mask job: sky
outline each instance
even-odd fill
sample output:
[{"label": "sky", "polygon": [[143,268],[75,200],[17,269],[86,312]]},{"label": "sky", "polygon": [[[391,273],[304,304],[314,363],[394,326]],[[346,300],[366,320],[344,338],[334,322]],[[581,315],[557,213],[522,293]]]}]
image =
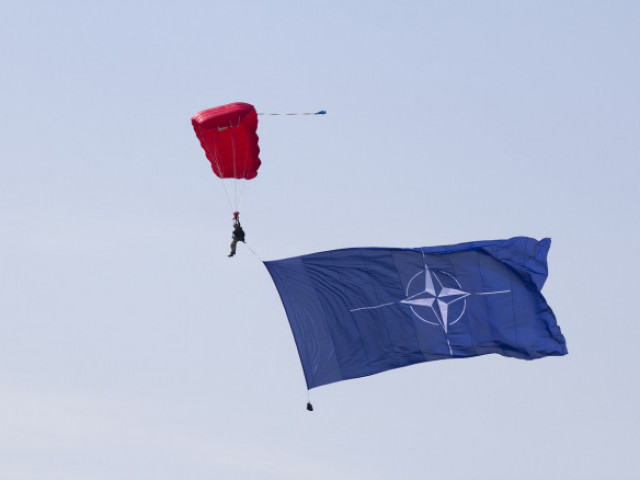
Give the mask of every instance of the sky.
[{"label": "sky", "polygon": [[[640,426],[637,345],[640,329],[635,306],[640,237],[639,149],[640,145],[640,4],[634,1],[225,1],[146,1],[114,2],[2,0],[0,10],[0,477],[14,480],[333,479],[639,479],[638,447]],[[354,246],[418,247],[521,236],[552,239],[549,278],[543,291],[567,340],[569,355],[528,362],[494,355],[451,361],[430,362],[310,390],[315,412],[306,412],[307,392],[293,337],[276,290],[261,261]],[[236,101],[252,103],[261,112],[329,112],[323,116],[261,116],[259,126],[262,166],[240,206],[248,243],[230,260],[231,208],[193,132],[190,119],[199,110]]]}]

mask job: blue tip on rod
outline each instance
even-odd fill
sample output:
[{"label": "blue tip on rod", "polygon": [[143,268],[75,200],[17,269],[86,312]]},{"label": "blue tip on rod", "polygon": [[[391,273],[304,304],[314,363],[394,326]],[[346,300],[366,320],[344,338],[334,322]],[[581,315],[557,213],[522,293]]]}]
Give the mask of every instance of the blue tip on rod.
[{"label": "blue tip on rod", "polygon": [[320,110],[316,112],[311,112],[289,113],[266,113],[262,112],[256,113],[259,115],[273,115],[271,116],[283,115],[287,116],[292,115],[323,115],[327,114],[326,110]]}]

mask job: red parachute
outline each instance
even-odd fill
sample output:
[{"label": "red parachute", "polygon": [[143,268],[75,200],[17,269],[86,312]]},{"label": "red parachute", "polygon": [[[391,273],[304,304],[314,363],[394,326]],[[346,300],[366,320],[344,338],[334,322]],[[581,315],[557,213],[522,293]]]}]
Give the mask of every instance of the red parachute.
[{"label": "red parachute", "polygon": [[192,117],[192,123],[196,134],[212,166],[214,173],[222,179],[231,178],[248,180],[256,177],[260,165],[258,139],[256,132],[258,123],[256,110],[251,104],[237,102],[201,111]]},{"label": "red parachute", "polygon": [[[204,110],[192,116],[192,124],[197,137],[203,148],[215,174],[222,180],[232,211],[238,212],[242,198],[251,184],[248,180],[254,179],[257,175],[261,162],[259,158],[260,149],[258,145],[258,137],[256,132],[258,124],[258,115],[253,105],[237,102]],[[285,114],[271,113],[259,115],[323,115],[327,113],[324,109],[313,113],[289,113]]]}]

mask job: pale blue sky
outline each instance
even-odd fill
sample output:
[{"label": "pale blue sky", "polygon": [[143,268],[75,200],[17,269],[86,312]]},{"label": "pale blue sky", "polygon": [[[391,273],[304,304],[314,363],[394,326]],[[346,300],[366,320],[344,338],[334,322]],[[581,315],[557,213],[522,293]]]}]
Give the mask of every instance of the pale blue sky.
[{"label": "pale blue sky", "polygon": [[[0,448],[0,477],[15,480],[330,479],[637,479],[640,475],[636,452],[639,428],[636,343],[640,330],[634,305],[639,237],[640,4],[633,1],[532,1],[98,2],[1,1],[0,6]],[[234,260],[227,258],[232,220],[220,182],[214,177],[192,130],[190,118],[197,110],[244,100],[264,112],[328,110],[326,117],[260,117],[259,133],[263,165],[241,208],[250,247],[264,260],[350,246],[412,247],[516,236],[551,237],[550,276],[544,292],[568,341],[569,356],[527,362],[493,356],[423,364],[312,390],[315,413],[307,413],[304,379],[283,307],[265,268],[243,244]]]}]

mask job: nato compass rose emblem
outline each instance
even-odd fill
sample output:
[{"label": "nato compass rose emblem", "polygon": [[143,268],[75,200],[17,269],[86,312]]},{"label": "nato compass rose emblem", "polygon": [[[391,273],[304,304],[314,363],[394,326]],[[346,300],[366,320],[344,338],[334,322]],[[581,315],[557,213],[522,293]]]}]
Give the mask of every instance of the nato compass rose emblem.
[{"label": "nato compass rose emblem", "polygon": [[432,271],[424,261],[424,268],[413,276],[409,281],[405,290],[405,298],[395,302],[390,302],[374,306],[351,309],[350,312],[375,309],[398,304],[408,304],[413,315],[421,321],[428,324],[441,327],[444,331],[448,346],[450,355],[454,354],[448,338],[449,327],[457,323],[464,316],[467,306],[467,297],[474,295],[488,295],[509,293],[511,290],[504,290],[474,293],[465,291],[457,279],[452,275],[443,271]]}]

